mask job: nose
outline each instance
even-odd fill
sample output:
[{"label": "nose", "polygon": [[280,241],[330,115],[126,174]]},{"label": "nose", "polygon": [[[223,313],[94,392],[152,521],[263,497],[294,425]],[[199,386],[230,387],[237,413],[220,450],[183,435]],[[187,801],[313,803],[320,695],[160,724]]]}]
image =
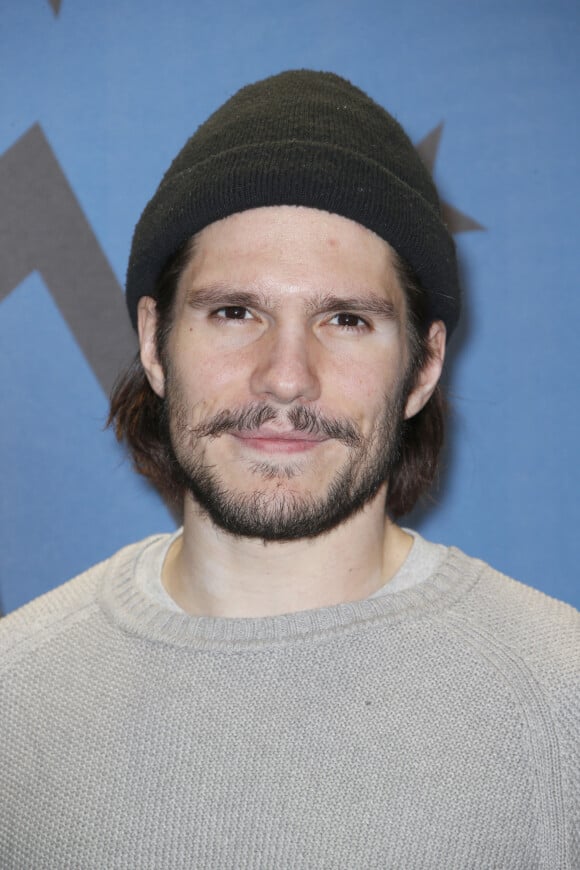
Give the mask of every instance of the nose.
[{"label": "nose", "polygon": [[253,371],[251,387],[256,396],[266,396],[285,405],[297,400],[312,401],[320,397],[320,385],[317,371],[315,339],[307,330],[299,325],[273,325],[256,347],[257,355],[256,363]]}]

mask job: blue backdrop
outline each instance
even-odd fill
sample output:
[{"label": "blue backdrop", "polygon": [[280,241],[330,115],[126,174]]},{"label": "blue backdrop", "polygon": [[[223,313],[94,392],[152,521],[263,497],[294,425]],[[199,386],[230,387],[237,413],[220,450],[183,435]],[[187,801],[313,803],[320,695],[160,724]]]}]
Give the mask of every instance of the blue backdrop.
[{"label": "blue backdrop", "polygon": [[576,444],[580,379],[576,357],[580,302],[577,276],[580,187],[580,6],[576,0],[440,1],[334,0],[247,2],[240,0],[138,0],[31,0],[2,9],[0,32],[1,111],[0,116],[0,426],[1,502],[0,600],[5,613],[59,583],[132,540],[175,525],[159,497],[135,476],[110,432],[102,432],[111,375],[132,349],[120,295],[133,226],[172,157],[200,122],[241,85],[286,68],[307,67],[332,70],[352,80],[398,117],[431,165],[457,235],[466,292],[465,320],[452,343],[448,385],[454,407],[443,481],[433,506],[408,520],[433,539],[454,544],[550,594],[580,605],[576,563],[580,473]]}]

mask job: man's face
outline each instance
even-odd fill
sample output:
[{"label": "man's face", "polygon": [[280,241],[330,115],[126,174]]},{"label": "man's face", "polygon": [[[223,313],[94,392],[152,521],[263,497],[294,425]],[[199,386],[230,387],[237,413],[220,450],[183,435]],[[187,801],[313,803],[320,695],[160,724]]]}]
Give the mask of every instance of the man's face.
[{"label": "man's face", "polygon": [[400,426],[405,415],[407,359],[405,303],[387,244],[369,230],[341,216],[307,208],[283,206],[246,211],[208,226],[197,236],[194,253],[179,281],[164,363],[147,367],[153,388],[166,399],[173,448],[190,494],[220,527],[238,535],[276,541],[317,535],[334,527],[368,502],[384,504],[386,478],[397,454]]}]

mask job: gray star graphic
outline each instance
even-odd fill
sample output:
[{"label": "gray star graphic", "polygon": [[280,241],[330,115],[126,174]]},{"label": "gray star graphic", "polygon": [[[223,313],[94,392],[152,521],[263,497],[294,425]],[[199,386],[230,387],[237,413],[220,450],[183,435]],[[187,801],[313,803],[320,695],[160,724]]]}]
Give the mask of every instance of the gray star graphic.
[{"label": "gray star graphic", "polygon": [[[446,202],[442,200],[442,216],[451,233],[456,234],[463,232],[478,231],[486,230],[484,226],[468,215]],[[434,169],[444,124],[442,122],[432,130],[415,146],[423,162],[433,176]]]}]

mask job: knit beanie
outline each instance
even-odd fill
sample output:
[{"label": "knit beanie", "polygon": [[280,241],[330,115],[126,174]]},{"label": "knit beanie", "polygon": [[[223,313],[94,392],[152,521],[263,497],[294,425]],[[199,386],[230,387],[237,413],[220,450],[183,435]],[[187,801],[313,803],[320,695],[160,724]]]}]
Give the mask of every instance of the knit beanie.
[{"label": "knit beanie", "polygon": [[438,193],[413,144],[394,118],[356,86],[332,73],[301,70],[284,72],[241,89],[202,124],[177,155],[141,216],[134,233],[126,283],[126,299],[132,322],[135,327],[140,296],[155,296],[157,279],[167,261],[186,240],[208,225],[234,213],[262,206],[301,205],[335,213],[360,223],[388,242],[412,269],[430,299],[431,318],[444,320],[450,336],[459,317],[460,297],[454,242],[442,219]]}]

